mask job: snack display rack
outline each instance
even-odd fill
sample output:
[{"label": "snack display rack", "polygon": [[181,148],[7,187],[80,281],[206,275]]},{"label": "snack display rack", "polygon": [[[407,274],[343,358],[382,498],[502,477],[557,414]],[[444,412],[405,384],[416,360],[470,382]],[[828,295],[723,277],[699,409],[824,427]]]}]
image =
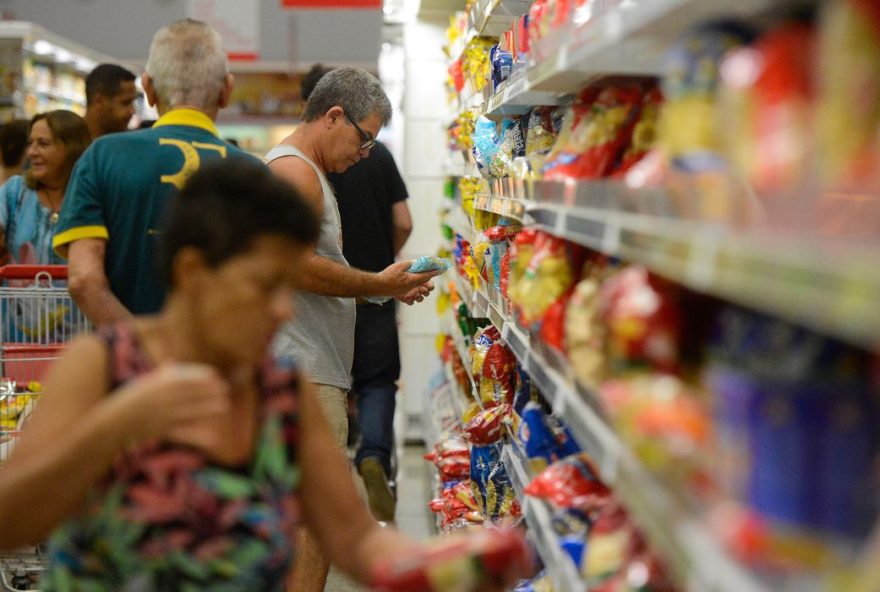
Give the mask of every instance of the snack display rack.
[{"label": "snack display rack", "polygon": [[[709,210],[701,186],[675,192],[660,186],[637,186],[620,180],[542,180],[480,177],[473,161],[448,172],[479,179],[483,188],[474,194],[471,209],[491,213],[627,263],[641,265],[651,273],[720,302],[739,305],[877,354],[880,317],[873,299],[880,291],[876,237],[850,237],[844,232],[824,232],[798,227],[806,218],[785,219],[790,214],[771,202],[760,204],[748,184],[732,177],[728,182],[743,184],[747,202]],[[869,590],[850,583],[874,581],[863,549],[860,560],[833,573],[775,573],[757,568],[736,555],[719,537],[717,519],[676,486],[649,469],[607,416],[600,394],[582,384],[568,359],[522,323],[507,298],[487,278],[467,278],[452,270],[454,287],[473,318],[487,320],[500,331],[501,339],[557,417],[562,419],[583,451],[591,457],[603,482],[613,490],[662,562],[676,589],[698,592],[736,592]],[[777,19],[781,8],[815,7],[815,2],[751,0],[730,3],[713,0],[610,0],[578,3],[591,11],[574,18],[532,45],[528,62],[490,90],[473,91],[468,84],[459,95],[461,109],[497,122],[507,117],[525,115],[534,107],[567,106],[584,86],[609,75],[662,76],[664,53],[683,31],[708,19],[743,18],[758,23]],[[533,541],[557,590],[586,590],[588,584],[558,546],[547,505],[522,494],[533,475],[515,437],[503,443],[502,459],[523,507],[523,515]],[[495,1],[475,1],[468,16],[470,27],[451,56],[457,58],[473,38],[504,34],[533,3]],[[458,240],[473,245],[480,233],[460,203],[446,213],[444,223]],[[467,368],[471,366],[467,339],[451,314],[445,326]],[[480,403],[479,387],[471,381],[473,399]],[[795,204],[815,205],[810,194]]]}]

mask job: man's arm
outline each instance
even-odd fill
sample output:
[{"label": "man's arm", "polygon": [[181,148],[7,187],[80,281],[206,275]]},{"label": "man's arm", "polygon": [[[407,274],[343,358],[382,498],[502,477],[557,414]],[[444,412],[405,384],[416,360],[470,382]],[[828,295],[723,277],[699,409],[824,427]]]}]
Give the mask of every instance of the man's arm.
[{"label": "man's arm", "polygon": [[71,242],[68,249],[68,270],[69,280],[68,289],[72,297],[80,309],[95,327],[132,318],[131,314],[110,290],[109,281],[104,271],[106,243],[103,239],[88,238]]},{"label": "man's arm", "polygon": [[413,228],[413,224],[409,208],[406,201],[402,200],[393,204],[392,209],[393,241],[394,251],[395,257],[399,254],[410,235]]},{"label": "man's arm", "polygon": [[[321,256],[315,253],[304,262],[299,278],[298,288],[307,292],[321,295],[343,297],[382,296],[402,296],[430,280],[437,273],[433,272],[415,274],[405,272],[411,262],[406,261],[395,263],[379,273],[370,273],[346,266]],[[300,158],[292,157],[283,157],[273,161],[268,165],[274,174],[295,188],[316,209],[320,216],[323,211],[323,190],[318,177],[314,170]]]}]

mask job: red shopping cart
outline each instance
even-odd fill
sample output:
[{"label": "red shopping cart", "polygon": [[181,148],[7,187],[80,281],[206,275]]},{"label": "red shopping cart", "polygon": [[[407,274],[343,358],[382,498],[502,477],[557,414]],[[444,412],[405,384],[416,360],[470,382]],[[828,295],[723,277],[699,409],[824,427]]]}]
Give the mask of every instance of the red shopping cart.
[{"label": "red shopping cart", "polygon": [[[14,447],[19,434],[34,408],[42,390],[42,380],[49,365],[58,358],[63,347],[74,336],[89,329],[88,323],[71,299],[66,288],[67,266],[39,266],[9,265],[0,268],[0,376],[0,475],[2,475],[2,465]],[[6,591],[21,592],[37,590],[36,585],[45,562],[38,547],[0,556],[0,583]]]}]

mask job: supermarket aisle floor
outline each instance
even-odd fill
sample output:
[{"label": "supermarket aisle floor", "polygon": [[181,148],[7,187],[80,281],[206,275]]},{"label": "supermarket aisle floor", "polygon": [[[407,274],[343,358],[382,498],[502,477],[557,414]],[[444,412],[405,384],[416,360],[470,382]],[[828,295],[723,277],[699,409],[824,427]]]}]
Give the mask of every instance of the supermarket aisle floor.
[{"label": "supermarket aisle floor", "polygon": [[[406,446],[401,455],[398,473],[398,501],[396,513],[397,525],[399,529],[417,539],[424,539],[434,534],[433,519],[426,505],[431,496],[430,471],[431,465],[422,458],[425,449],[420,446]],[[365,588],[359,586],[332,568],[324,592],[366,592]],[[362,488],[359,477],[353,472],[357,486]]]}]

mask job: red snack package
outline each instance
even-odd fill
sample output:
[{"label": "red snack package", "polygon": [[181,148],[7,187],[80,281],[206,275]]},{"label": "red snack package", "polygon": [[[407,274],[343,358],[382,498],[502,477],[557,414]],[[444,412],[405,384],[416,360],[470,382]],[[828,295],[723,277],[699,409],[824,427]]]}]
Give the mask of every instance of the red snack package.
[{"label": "red snack package", "polygon": [[620,162],[616,167],[612,176],[617,178],[622,177],[640,161],[656,145],[658,119],[663,100],[662,91],[657,87],[653,87],[644,97],[642,103],[638,120],[632,131],[630,144],[622,156]]},{"label": "red snack package", "polygon": [[[557,144],[548,157],[544,169],[546,180],[582,179],[597,179],[609,175],[622,152],[629,144],[642,99],[642,91],[639,85],[613,85],[602,88],[587,87],[573,107],[571,117],[566,119],[569,127],[561,132]],[[595,101],[589,99],[598,91]]]},{"label": "red snack package", "polygon": [[470,454],[468,446],[462,439],[448,439],[437,444],[433,452],[424,457],[432,462],[437,466],[442,481],[447,482],[470,478]]},{"label": "red snack package", "polygon": [[611,497],[611,492],[599,479],[590,459],[584,452],[564,458],[550,465],[527,486],[524,491],[527,495],[548,500],[556,506],[563,509],[575,509],[588,514],[595,512],[607,503]]},{"label": "red snack package", "polygon": [[565,352],[565,313],[574,288],[572,287],[549,307],[544,315],[541,325],[540,331],[540,335],[543,341],[555,349],[561,352]]},{"label": "red snack package", "polygon": [[504,436],[504,423],[511,412],[511,408],[509,404],[502,404],[497,406],[481,411],[465,425],[464,431],[470,441],[474,444],[480,446],[488,445],[496,442]]},{"label": "red snack package", "polygon": [[518,529],[498,530],[487,529],[465,536],[442,539],[425,549],[404,558],[382,562],[373,570],[372,589],[378,592],[435,592],[480,590],[495,587],[499,589],[510,589],[516,580],[533,574],[535,560],[522,532]]},{"label": "red snack package", "polygon": [[501,262],[501,268],[500,281],[499,281],[501,293],[502,293],[506,299],[508,295],[508,291],[510,272],[511,253],[508,249],[503,256]]},{"label": "red snack package", "polygon": [[660,370],[670,372],[676,371],[679,364],[679,350],[682,332],[682,316],[672,287],[640,266],[630,266],[613,275],[603,284],[600,294],[600,313],[606,321],[610,363],[619,366],[638,366],[647,363]]},{"label": "red snack package", "polygon": [[488,229],[483,233],[490,243],[494,244],[501,241],[514,238],[518,232],[522,231],[522,225],[518,224],[503,224],[494,226]]}]

